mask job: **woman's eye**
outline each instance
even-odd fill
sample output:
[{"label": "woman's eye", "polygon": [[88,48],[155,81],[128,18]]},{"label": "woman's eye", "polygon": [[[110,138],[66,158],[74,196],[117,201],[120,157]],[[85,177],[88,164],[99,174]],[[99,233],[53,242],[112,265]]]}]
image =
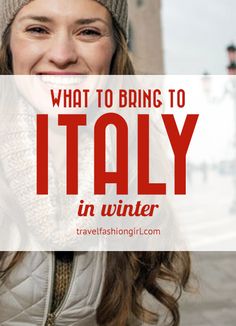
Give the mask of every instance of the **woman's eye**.
[{"label": "woman's eye", "polygon": [[48,34],[47,30],[45,28],[39,27],[34,27],[27,29],[27,32],[34,34]]},{"label": "woman's eye", "polygon": [[99,31],[92,29],[84,29],[86,30],[82,30],[80,33],[80,35],[81,35],[88,38],[97,38],[101,36],[101,33]]}]

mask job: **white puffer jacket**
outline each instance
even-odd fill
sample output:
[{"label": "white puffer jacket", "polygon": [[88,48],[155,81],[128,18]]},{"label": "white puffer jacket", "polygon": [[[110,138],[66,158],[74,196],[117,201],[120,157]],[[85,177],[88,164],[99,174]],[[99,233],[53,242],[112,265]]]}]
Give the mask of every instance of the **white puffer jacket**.
[{"label": "white puffer jacket", "polygon": [[[54,267],[54,254],[49,252],[31,252],[25,254],[23,261],[18,264],[16,268],[12,270],[4,281],[1,281],[0,288],[0,326],[43,326],[47,319],[50,309],[53,291]],[[59,326],[91,326],[96,325],[96,310],[101,299],[101,295],[104,281],[104,275],[106,258],[106,254],[101,252],[79,252],[74,255],[73,270],[69,288],[61,304],[52,317],[52,325]]]}]

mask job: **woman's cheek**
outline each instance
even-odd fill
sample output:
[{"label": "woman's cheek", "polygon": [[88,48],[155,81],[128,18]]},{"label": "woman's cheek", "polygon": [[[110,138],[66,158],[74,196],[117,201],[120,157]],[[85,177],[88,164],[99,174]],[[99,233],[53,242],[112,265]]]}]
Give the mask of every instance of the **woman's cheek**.
[{"label": "woman's cheek", "polygon": [[11,43],[15,45],[11,48],[13,60],[13,72],[16,74],[31,74],[31,72],[34,66],[35,66],[42,55],[43,48],[40,44],[27,40],[23,40],[23,39]]},{"label": "woman's cheek", "polygon": [[93,44],[93,45],[87,52],[86,57],[87,57],[86,61],[90,68],[90,71],[93,71],[94,74],[109,74],[111,62],[115,51],[114,48],[113,42],[107,42],[109,41],[105,42],[102,42],[97,44]]}]

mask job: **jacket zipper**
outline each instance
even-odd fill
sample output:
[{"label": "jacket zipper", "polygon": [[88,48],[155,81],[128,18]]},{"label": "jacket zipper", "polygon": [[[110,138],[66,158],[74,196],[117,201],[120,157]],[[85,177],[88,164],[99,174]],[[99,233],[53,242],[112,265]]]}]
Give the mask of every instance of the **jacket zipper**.
[{"label": "jacket zipper", "polygon": [[53,292],[54,281],[55,267],[55,254],[52,252],[50,253],[51,257],[51,262],[52,266],[50,282],[49,302],[48,305],[46,321],[45,321],[44,325],[53,326],[54,324],[54,319],[53,314],[50,313],[51,308],[52,304]]},{"label": "jacket zipper", "polygon": [[55,314],[53,313],[52,313],[48,314],[48,315],[46,323],[47,326],[55,326]]},{"label": "jacket zipper", "polygon": [[50,291],[50,298],[49,309],[47,317],[47,321],[46,325],[49,326],[55,326],[55,321],[57,317],[60,313],[63,307],[63,306],[67,299],[71,290],[73,282],[73,280],[75,276],[75,263],[77,259],[77,257],[75,257],[75,253],[74,252],[72,264],[72,269],[70,281],[66,292],[60,304],[57,308],[53,313],[50,313],[52,304],[54,280],[55,274],[55,254],[53,254],[53,266],[52,270],[53,274],[52,275],[52,279]]}]

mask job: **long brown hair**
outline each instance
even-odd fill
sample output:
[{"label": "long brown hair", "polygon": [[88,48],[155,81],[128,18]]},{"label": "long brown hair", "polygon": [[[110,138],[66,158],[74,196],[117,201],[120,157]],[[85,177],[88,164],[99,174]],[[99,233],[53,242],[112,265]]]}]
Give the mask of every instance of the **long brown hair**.
[{"label": "long brown hair", "polygon": [[[101,302],[97,309],[97,322],[99,325],[114,326],[120,326],[133,325],[129,318],[133,317],[149,324],[156,324],[161,314],[156,311],[150,311],[142,305],[142,295],[146,291],[170,312],[170,320],[169,325],[174,326],[179,325],[180,316],[179,312],[178,301],[183,289],[185,289],[190,275],[190,257],[188,252],[107,252],[107,264],[105,278],[105,282]],[[129,57],[127,43],[123,34],[114,21],[114,35],[117,45],[111,66],[111,74],[116,75],[134,75],[134,69]],[[0,74],[5,75],[12,74],[12,61],[10,47],[10,26],[4,34],[2,45],[0,51]],[[16,252],[12,260],[8,266],[3,272],[2,276],[6,276],[6,272],[15,267],[23,258],[26,253],[20,252]],[[169,283],[174,285],[174,291],[169,292],[166,290],[170,286],[163,287],[163,280],[165,284]],[[5,254],[0,252],[0,261],[4,260]]]},{"label": "long brown hair", "polygon": [[[190,257],[188,252],[115,252],[117,253],[108,252],[106,276],[102,299],[97,311],[98,324],[111,326],[120,325],[133,325],[129,323],[131,315],[140,320],[150,324],[156,324],[158,322],[160,315],[157,311],[150,311],[142,306],[142,296],[145,290],[151,295],[171,313],[169,325],[175,326],[179,325],[180,317],[178,303],[180,297],[183,289],[186,289],[190,273]],[[169,293],[166,288],[170,288],[169,283],[174,284]],[[162,287],[164,282],[165,289]]]}]

